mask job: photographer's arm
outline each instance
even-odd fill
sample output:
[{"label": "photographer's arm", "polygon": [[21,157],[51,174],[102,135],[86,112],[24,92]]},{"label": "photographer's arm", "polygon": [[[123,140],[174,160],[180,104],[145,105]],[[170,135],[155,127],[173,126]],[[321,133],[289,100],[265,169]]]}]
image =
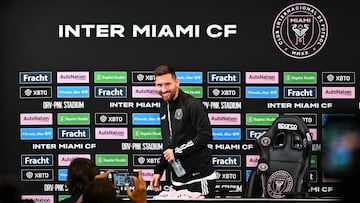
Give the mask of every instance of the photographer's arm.
[{"label": "photographer's arm", "polygon": [[100,178],[107,178],[109,174],[113,173],[115,170],[111,169],[109,170],[108,170],[103,173],[101,173],[95,176],[95,179]]}]

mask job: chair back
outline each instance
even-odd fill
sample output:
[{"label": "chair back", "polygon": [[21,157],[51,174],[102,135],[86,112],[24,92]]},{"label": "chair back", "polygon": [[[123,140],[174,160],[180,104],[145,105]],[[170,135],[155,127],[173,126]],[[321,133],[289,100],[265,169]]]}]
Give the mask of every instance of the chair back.
[{"label": "chair back", "polygon": [[[306,193],[305,184],[307,184],[311,153],[312,141],[309,130],[305,123],[300,117],[292,115],[283,115],[276,119],[266,133],[256,138],[255,144],[260,154],[260,158],[255,173],[251,176],[259,176],[257,177],[250,177],[248,185],[252,188],[247,188],[247,196],[252,196],[257,193],[253,190],[255,186],[259,190],[257,196],[273,198],[282,198],[294,195],[301,196]],[[254,186],[255,185],[254,181],[260,181],[260,185]]]}]

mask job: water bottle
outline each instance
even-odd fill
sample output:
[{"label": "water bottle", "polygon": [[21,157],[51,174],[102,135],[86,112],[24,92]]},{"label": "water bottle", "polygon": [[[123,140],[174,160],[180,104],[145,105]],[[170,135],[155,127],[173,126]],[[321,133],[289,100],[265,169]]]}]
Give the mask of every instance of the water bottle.
[{"label": "water bottle", "polygon": [[175,160],[171,162],[171,166],[173,167],[175,174],[176,172],[177,177],[183,177],[181,176],[185,175],[186,172],[181,163],[177,158],[176,160]]}]

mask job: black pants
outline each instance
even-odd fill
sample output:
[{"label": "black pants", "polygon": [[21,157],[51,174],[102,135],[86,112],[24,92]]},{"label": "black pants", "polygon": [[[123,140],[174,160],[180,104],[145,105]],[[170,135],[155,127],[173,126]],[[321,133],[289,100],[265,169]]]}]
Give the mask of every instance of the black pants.
[{"label": "black pants", "polygon": [[181,186],[174,186],[172,187],[176,190],[186,189],[192,192],[199,192],[204,196],[207,198],[214,198],[215,196],[215,180],[203,180],[203,181]]}]

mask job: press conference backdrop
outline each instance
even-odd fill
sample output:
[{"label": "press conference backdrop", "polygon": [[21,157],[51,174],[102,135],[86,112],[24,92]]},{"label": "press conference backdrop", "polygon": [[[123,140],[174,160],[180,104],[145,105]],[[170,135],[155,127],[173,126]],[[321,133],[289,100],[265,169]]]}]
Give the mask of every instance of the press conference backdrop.
[{"label": "press conference backdrop", "polygon": [[[340,188],[338,180],[323,173],[322,155],[323,123],[329,115],[353,114],[359,112],[358,67],[358,48],[360,44],[357,8],[353,2],[311,1],[231,1],[79,1],[4,1],[1,7],[1,71],[2,102],[1,107],[2,122],[1,129],[1,174],[18,177],[24,198],[30,198],[40,202],[55,202],[68,196],[65,184],[68,164],[75,157],[86,157],[92,159],[103,170],[116,168],[132,171],[142,170],[146,181],[150,180],[153,166],[159,162],[163,148],[159,122],[160,99],[154,88],[152,71],[157,65],[168,64],[175,67],[183,89],[202,101],[208,113],[212,127],[213,139],[209,147],[213,149],[213,164],[219,174],[216,184],[217,191],[225,190],[229,196],[243,196],[250,171],[256,166],[258,155],[254,145],[255,136],[266,131],[276,117],[286,114],[299,115],[310,128],[313,140],[310,177],[312,195],[319,197],[338,197]],[[169,178],[167,170],[161,181],[161,191],[169,188]],[[156,194],[148,188],[149,195]]]}]

